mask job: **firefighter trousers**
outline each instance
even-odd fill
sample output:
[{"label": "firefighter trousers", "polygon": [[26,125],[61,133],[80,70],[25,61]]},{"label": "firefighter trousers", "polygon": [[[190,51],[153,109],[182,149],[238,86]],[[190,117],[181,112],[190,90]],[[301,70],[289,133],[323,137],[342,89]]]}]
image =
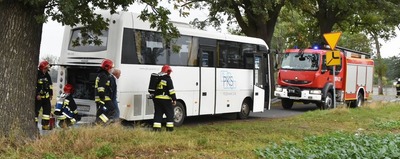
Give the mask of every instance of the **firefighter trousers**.
[{"label": "firefighter trousers", "polygon": [[35,121],[37,124],[38,120],[39,112],[42,107],[42,119],[41,124],[44,126],[50,125],[49,124],[51,109],[50,99],[48,98],[43,98],[40,100],[35,99]]},{"label": "firefighter trousers", "polygon": [[163,115],[165,114],[167,118],[167,122],[166,127],[167,127],[167,131],[173,131],[174,114],[174,110],[171,100],[161,99],[153,99],[155,112],[154,115],[154,120],[153,129],[161,129],[161,123],[163,119]]},{"label": "firefighter trousers", "polygon": [[96,104],[97,108],[96,119],[96,123],[106,123],[112,119],[114,118],[115,111],[115,107],[113,102],[111,101],[105,101],[105,103],[102,107],[98,101]]}]

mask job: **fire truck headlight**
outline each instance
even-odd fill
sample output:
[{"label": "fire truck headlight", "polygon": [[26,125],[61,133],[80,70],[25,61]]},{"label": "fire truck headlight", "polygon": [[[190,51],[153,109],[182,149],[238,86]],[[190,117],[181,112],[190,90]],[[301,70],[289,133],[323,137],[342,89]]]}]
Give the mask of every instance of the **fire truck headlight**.
[{"label": "fire truck headlight", "polygon": [[281,87],[277,86],[275,91],[280,92],[284,91],[283,90]]},{"label": "fire truck headlight", "polygon": [[321,90],[310,90],[310,94],[321,94]]}]

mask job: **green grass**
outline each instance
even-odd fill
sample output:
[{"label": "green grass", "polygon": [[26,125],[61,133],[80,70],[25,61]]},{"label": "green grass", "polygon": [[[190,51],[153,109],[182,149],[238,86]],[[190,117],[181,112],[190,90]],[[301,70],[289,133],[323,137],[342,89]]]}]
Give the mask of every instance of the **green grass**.
[{"label": "green grass", "polygon": [[[372,103],[365,107],[356,109],[340,108],[322,111],[318,110],[307,112],[301,115],[291,117],[275,119],[227,120],[226,122],[216,122],[211,124],[191,125],[184,125],[175,129],[173,133],[164,132],[158,133],[149,131],[148,128],[135,127],[134,129],[124,127],[116,124],[105,127],[97,126],[76,128],[65,130],[60,129],[54,130],[49,134],[33,141],[21,142],[0,137],[0,158],[46,158],[50,159],[69,158],[81,159],[92,158],[264,158],[348,158],[354,158],[358,156],[362,158],[379,158],[386,155],[395,158],[397,154],[391,152],[400,152],[400,140],[397,135],[400,129],[400,104]],[[356,150],[374,152],[375,157],[370,154],[356,153]],[[349,150],[347,155],[345,150]]]}]

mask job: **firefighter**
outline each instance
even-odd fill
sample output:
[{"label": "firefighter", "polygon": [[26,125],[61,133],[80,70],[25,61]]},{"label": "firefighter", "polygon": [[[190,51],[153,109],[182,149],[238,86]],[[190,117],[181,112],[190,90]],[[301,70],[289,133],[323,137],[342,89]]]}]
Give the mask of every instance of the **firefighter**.
[{"label": "firefighter", "polygon": [[95,83],[95,100],[97,108],[96,119],[96,123],[109,123],[114,116],[114,112],[115,108],[113,103],[111,99],[112,93],[111,82],[113,77],[111,74],[114,65],[112,61],[108,59],[104,59],[101,64]]},{"label": "firefighter", "polygon": [[70,84],[66,84],[64,87],[64,93],[60,95],[60,96],[56,104],[54,114],[57,115],[57,120],[59,121],[58,125],[62,128],[66,128],[73,125],[78,121],[80,120],[80,116],[78,115],[77,106],[72,96],[74,91],[74,87]]},{"label": "firefighter", "polygon": [[35,119],[36,125],[38,121],[38,117],[40,109],[42,108],[42,120],[41,122],[42,126],[42,130],[50,130],[51,128],[49,124],[51,110],[51,106],[50,102],[52,98],[53,94],[51,77],[50,76],[48,72],[50,68],[50,65],[48,61],[41,61],[39,64],[38,68],[37,81],[36,90],[35,111]]},{"label": "firefighter", "polygon": [[396,93],[397,91],[396,97],[397,99],[400,95],[400,78],[398,78],[396,85]]},{"label": "firefighter", "polygon": [[118,80],[121,74],[121,71],[118,69],[114,68],[112,72],[112,76],[114,77],[110,79],[112,79],[111,83],[112,91],[113,92],[111,96],[111,98],[114,104],[115,108],[114,119],[119,119],[119,110],[117,98],[117,78]]},{"label": "firefighter", "polygon": [[164,65],[161,70],[160,74],[161,76],[160,81],[157,85],[153,99],[155,112],[154,115],[153,131],[161,131],[161,123],[163,119],[163,115],[165,114],[167,118],[166,129],[168,131],[173,131],[174,129],[174,107],[176,104],[176,98],[175,91],[173,85],[173,83],[171,79],[170,74],[172,71],[171,67],[168,65]]}]

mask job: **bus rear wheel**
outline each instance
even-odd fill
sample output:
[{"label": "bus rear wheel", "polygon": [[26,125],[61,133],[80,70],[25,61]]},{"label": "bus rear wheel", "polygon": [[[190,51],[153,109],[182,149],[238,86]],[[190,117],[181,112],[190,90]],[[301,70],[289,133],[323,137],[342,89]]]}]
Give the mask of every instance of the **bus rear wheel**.
[{"label": "bus rear wheel", "polygon": [[241,106],[241,108],[240,113],[239,111],[237,115],[238,119],[247,119],[249,115],[250,111],[250,100],[244,100]]},{"label": "bus rear wheel", "polygon": [[177,101],[176,100],[176,105],[174,107],[174,125],[177,126],[177,127],[182,125],[186,116],[186,114],[184,106],[181,102]]}]

